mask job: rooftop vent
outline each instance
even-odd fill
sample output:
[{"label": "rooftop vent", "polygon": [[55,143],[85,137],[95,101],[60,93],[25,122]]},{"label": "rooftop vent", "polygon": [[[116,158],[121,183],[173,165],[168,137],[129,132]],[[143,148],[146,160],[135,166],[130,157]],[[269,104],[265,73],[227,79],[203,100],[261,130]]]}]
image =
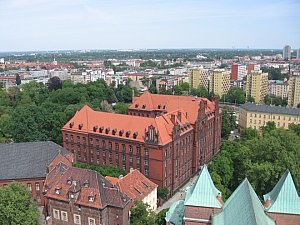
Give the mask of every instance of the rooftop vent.
[{"label": "rooftop vent", "polygon": [[161,104],[159,104],[158,107],[159,110],[161,108]]},{"label": "rooftop vent", "polygon": [[146,108],[146,104],[143,104],[142,108],[145,109]]},{"label": "rooftop vent", "polygon": [[70,129],[71,128],[74,126],[74,122],[71,122],[69,125]]},{"label": "rooftop vent", "polygon": [[97,124],[96,126],[93,127],[93,131],[96,132],[98,128]]}]

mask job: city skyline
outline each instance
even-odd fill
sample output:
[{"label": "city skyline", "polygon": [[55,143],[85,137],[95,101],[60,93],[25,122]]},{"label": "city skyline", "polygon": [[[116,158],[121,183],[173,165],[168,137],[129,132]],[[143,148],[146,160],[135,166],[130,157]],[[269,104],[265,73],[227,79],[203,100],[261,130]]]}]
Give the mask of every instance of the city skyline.
[{"label": "city skyline", "polygon": [[279,1],[240,1],[232,0],[224,2],[219,0],[207,1],[188,0],[183,2],[178,0],[157,0],[153,1],[135,0],[122,1],[116,0],[107,2],[91,0],[72,0],[46,0],[42,2],[38,0],[30,0],[26,1],[16,0],[10,1],[4,0],[1,5],[2,34],[0,36],[0,52],[13,51],[43,51],[83,49],[184,49],[192,48],[253,49],[282,49],[284,45],[290,45],[292,49],[300,49],[299,37],[300,32],[297,28],[300,23],[300,2],[295,0]]}]

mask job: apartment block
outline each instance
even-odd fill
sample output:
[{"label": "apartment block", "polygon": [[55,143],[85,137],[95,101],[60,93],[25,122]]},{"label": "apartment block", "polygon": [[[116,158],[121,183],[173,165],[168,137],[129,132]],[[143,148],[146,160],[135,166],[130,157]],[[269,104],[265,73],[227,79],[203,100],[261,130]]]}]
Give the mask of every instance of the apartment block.
[{"label": "apartment block", "polygon": [[233,80],[242,80],[247,74],[247,70],[246,65],[233,64],[231,67],[231,75],[230,79]]},{"label": "apartment block", "polygon": [[247,73],[249,73],[253,70],[260,70],[260,65],[258,64],[251,63],[247,65]]},{"label": "apartment block", "polygon": [[249,96],[253,97],[255,102],[257,103],[262,102],[264,102],[264,99],[268,92],[268,73],[262,73],[262,71],[260,70],[253,70],[247,75],[246,90],[246,98],[250,97]]},{"label": "apartment block", "polygon": [[223,69],[214,69],[210,74],[210,85],[209,83],[210,89],[209,87],[210,92],[213,92],[221,97],[222,97],[223,94],[227,94],[230,88],[230,71],[226,71]]},{"label": "apartment block", "polygon": [[281,80],[276,80],[274,81],[269,81],[268,86],[268,94],[278,96],[276,97],[287,98],[288,96],[288,90],[289,86],[288,82],[280,81]]},{"label": "apartment block", "polygon": [[288,101],[288,105],[297,107],[300,102],[300,72],[294,72],[291,77],[289,81]]},{"label": "apartment block", "polygon": [[206,87],[204,88],[208,89],[208,77],[209,73],[208,69],[198,68],[196,69],[190,69],[188,75],[189,73],[189,81],[190,89],[194,88],[196,89],[201,86]]},{"label": "apartment block", "polygon": [[262,105],[248,102],[240,106],[239,111],[239,130],[246,128],[251,128],[255,129],[260,130],[261,126],[265,126],[269,121],[275,123],[277,128],[281,127],[287,129],[289,128],[290,124],[294,123],[295,124],[300,124],[300,109],[298,108],[275,106]]}]

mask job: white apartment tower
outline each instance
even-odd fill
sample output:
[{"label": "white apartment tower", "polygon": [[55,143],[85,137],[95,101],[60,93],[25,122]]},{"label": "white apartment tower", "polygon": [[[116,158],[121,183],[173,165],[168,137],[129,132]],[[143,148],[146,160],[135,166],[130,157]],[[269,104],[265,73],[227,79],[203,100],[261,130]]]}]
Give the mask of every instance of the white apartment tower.
[{"label": "white apartment tower", "polygon": [[286,60],[290,60],[291,58],[291,46],[287,45],[285,45],[283,49],[283,59]]}]

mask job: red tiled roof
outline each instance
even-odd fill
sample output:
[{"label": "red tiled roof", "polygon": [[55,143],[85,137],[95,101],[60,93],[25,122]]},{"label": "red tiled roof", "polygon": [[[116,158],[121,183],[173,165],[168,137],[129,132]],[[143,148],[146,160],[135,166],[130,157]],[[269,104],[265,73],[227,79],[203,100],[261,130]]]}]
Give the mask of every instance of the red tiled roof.
[{"label": "red tiled roof", "polygon": [[[95,171],[78,168],[69,167],[60,162],[47,176],[45,182],[44,191],[46,192],[45,196],[48,198],[66,201],[73,201],[77,204],[99,209],[103,209],[107,206],[112,206],[116,207],[123,208],[129,203],[129,199],[125,196],[110,182],[101,175]],[[90,199],[93,198],[93,201]]]},{"label": "red tiled roof", "polygon": [[[202,99],[203,100],[207,102],[207,106],[205,110],[206,113],[213,112],[215,111],[215,104],[207,99],[208,98],[199,98],[192,96],[182,96],[168,95],[156,94],[152,94],[147,91],[145,93],[138,98],[135,98],[135,100],[133,104],[128,108],[131,109],[139,109],[152,111],[154,110],[158,110],[158,106],[160,105],[162,110],[165,105],[165,107],[167,112],[170,112],[180,108],[182,108],[187,112],[187,116],[190,123],[192,124],[196,121],[198,114],[198,110],[197,110]],[[138,108],[134,108],[136,104],[138,104]],[[145,105],[145,108],[143,109],[143,105]]]},{"label": "red tiled roof", "polygon": [[[121,192],[125,194],[130,198],[133,200],[137,200],[139,201],[143,199],[144,198],[155,189],[158,185],[154,183],[148,179],[139,171],[135,169],[124,177],[118,179],[116,184],[119,188]],[[117,178],[106,176],[106,178],[112,182],[115,182]]]},{"label": "red tiled roof", "polygon": [[[86,105],[79,111],[77,111],[73,118],[61,129],[67,131],[79,133],[99,133],[99,129],[103,127],[102,135],[113,137],[120,137],[120,131],[123,131],[122,138],[130,140],[134,140],[144,142],[145,130],[148,130],[148,127],[152,125],[159,133],[158,142],[162,145],[171,141],[172,139],[172,132],[174,125],[171,119],[171,114],[175,114],[176,121],[181,127],[190,123],[185,116],[186,114],[183,109],[178,109],[157,118],[153,118],[133,116],[127,115],[102,112],[95,111]],[[185,129],[182,130],[181,135],[191,130],[193,126],[185,126]],[[178,119],[177,116],[180,111],[181,113],[181,120]],[[129,130],[131,132],[127,138],[126,134]],[[109,128],[107,134],[106,132],[106,128]],[[135,138],[134,134],[138,134]],[[72,127],[69,126],[73,123]]]}]

